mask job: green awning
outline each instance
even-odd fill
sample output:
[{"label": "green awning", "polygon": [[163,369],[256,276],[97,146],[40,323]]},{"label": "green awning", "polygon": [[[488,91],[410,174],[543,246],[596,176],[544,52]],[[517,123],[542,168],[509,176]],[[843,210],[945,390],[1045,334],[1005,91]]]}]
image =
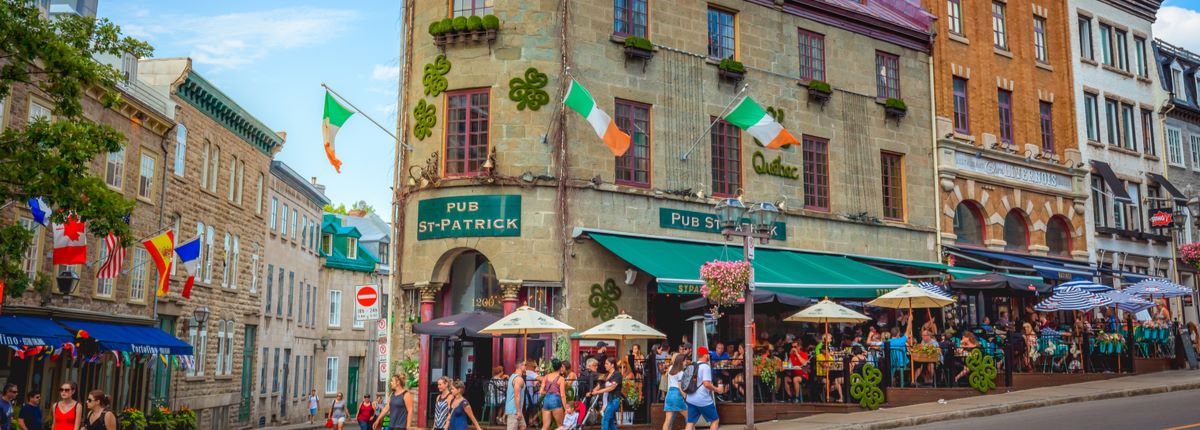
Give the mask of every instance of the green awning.
[{"label": "green awning", "polygon": [[[856,260],[872,261],[884,264],[906,266],[929,269],[948,273],[956,278],[964,278],[989,273],[992,271],[987,270],[953,266],[933,262],[866,256],[853,256],[852,258]],[[1040,281],[1043,278],[1036,276],[1009,274],[1009,276]]]},{"label": "green awning", "polygon": [[[754,262],[756,287],[763,289],[808,297],[853,298],[872,298],[906,283],[905,279],[839,255],[816,254],[790,250],[758,248]],[[700,285],[699,268],[706,262],[714,260],[737,261],[743,258],[741,246],[617,234],[594,232],[588,232],[589,236],[599,244],[634,266],[656,278],[659,293],[698,294]]]}]

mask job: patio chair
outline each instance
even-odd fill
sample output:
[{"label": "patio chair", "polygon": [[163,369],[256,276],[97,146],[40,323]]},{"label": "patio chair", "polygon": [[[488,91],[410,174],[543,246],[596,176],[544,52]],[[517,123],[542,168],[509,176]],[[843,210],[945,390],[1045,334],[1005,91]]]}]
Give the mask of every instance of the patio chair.
[{"label": "patio chair", "polygon": [[890,376],[894,382],[898,373],[899,376],[899,383],[896,387],[904,387],[907,376],[911,373],[910,364],[907,348],[891,348],[889,359],[891,367]]}]

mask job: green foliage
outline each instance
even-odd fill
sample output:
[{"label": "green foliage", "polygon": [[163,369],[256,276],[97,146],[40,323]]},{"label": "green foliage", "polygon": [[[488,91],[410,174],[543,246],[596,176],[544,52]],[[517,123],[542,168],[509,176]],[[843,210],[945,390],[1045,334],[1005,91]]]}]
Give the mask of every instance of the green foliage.
[{"label": "green foliage", "polygon": [[430,129],[436,125],[436,110],[434,104],[426,103],[424,99],[420,99],[414,107],[413,112],[414,119],[413,134],[419,141],[431,135]]},{"label": "green foliage", "polygon": [[157,407],[151,409],[147,419],[147,428],[157,430],[176,430],[175,419],[171,413],[171,411],[165,407]]},{"label": "green foliage", "polygon": [[528,107],[530,110],[537,111],[540,107],[549,103],[549,97],[547,92],[543,88],[548,84],[548,76],[544,73],[539,72],[536,68],[530,67],[525,71],[524,79],[519,77],[511,79],[509,83],[510,88],[509,97],[512,100],[518,102],[518,110],[523,110]]},{"label": "green foliage", "polygon": [[743,64],[740,62],[731,58],[725,58],[727,59],[722,59],[718,65],[719,69],[729,72],[735,73],[744,74],[746,70]]},{"label": "green foliage", "polygon": [[492,14],[487,14],[482,19],[483,28],[486,30],[498,30],[500,25],[500,21],[496,16]]},{"label": "green foliage", "polygon": [[479,31],[483,29],[483,22],[480,16],[469,16],[467,24],[467,31]]},{"label": "green foliage", "polygon": [[888,108],[901,110],[902,111],[906,111],[907,109],[905,102],[903,100],[894,98],[889,98],[885,101],[884,106]]},{"label": "green foliage", "polygon": [[419,387],[419,361],[415,358],[406,358],[399,362],[399,367],[401,372],[407,375],[407,388],[414,389]]},{"label": "green foliage", "polygon": [[878,387],[882,379],[882,372],[872,364],[863,364],[861,373],[851,373],[851,395],[854,399],[858,399],[860,406],[865,409],[872,410],[878,409],[884,398],[883,391]]},{"label": "green foliage", "polygon": [[172,425],[174,430],[196,430],[197,420],[196,413],[186,406],[171,415]]},{"label": "green foliage", "polygon": [[602,287],[600,284],[592,284],[588,300],[589,306],[593,308],[592,316],[601,320],[606,321],[617,316],[618,310],[616,303],[620,299],[622,292],[613,279],[609,278],[604,283]]},{"label": "green foliage", "polygon": [[431,36],[437,36],[444,33],[440,21],[434,21],[429,24],[428,31]]},{"label": "green foliage", "polygon": [[653,51],[653,44],[647,39],[639,37],[633,36],[628,36],[625,38],[624,45],[627,47],[632,47],[643,50],[648,51]]},{"label": "green foliage", "polygon": [[979,349],[974,349],[969,354],[966,360],[966,365],[970,370],[969,380],[970,386],[985,394],[996,387],[996,381],[997,371],[994,357],[985,354]]},{"label": "green foliage", "polygon": [[445,76],[451,69],[451,64],[444,55],[439,55],[433,62],[425,65],[422,80],[424,87],[424,94],[435,97],[441,94],[448,86],[448,81]]},{"label": "green foliage", "polygon": [[440,21],[440,34],[445,34],[450,33],[454,31],[453,24],[453,20],[450,18],[445,18]]},{"label": "green foliage", "polygon": [[133,408],[128,408],[118,415],[118,421],[120,429],[135,430],[142,430],[146,429],[148,423],[146,417],[140,410]]},{"label": "green foliage", "polygon": [[808,85],[809,90],[821,92],[826,93],[832,93],[832,88],[830,84],[824,81],[818,80],[811,80]]},{"label": "green foliage", "polygon": [[[29,198],[42,197],[52,208],[60,209],[51,218],[59,223],[72,213],[87,224],[88,231],[101,236],[112,230],[126,245],[132,242],[128,225],[121,220],[132,211],[134,202],[111,190],[92,172],[91,165],[98,156],[124,148],[125,137],[111,126],[96,123],[84,115],[83,102],[89,90],[101,90],[100,101],[107,109],[123,102],[114,86],[125,78],[116,68],[96,62],[92,57],[103,54],[120,56],[129,53],[142,58],[152,54],[149,44],[122,35],[120,28],[107,20],[67,15],[51,20],[44,18],[32,2],[6,1],[0,3],[0,57],[0,99],[9,97],[15,84],[33,87],[51,103],[53,116],[51,120],[40,119],[24,127],[8,127],[0,136],[0,202],[26,202]],[[28,279],[19,263],[33,236],[11,219],[0,222],[0,280],[6,284],[4,294],[17,298],[32,285],[43,290],[49,281]]]},{"label": "green foliage", "polygon": [[336,207],[331,204],[326,204],[323,208],[324,212],[333,213],[335,214],[346,215],[348,211],[344,204],[340,204]]},{"label": "green foliage", "polygon": [[461,32],[467,30],[468,22],[467,18],[464,16],[460,16],[452,19],[452,27],[455,32]]},{"label": "green foliage", "polygon": [[369,213],[375,213],[374,207],[361,200],[360,200],[360,201],[353,203],[348,209],[345,204],[338,204],[336,207],[331,204],[326,204],[323,208],[324,212],[332,213],[342,215],[348,215],[351,210],[360,210]]}]

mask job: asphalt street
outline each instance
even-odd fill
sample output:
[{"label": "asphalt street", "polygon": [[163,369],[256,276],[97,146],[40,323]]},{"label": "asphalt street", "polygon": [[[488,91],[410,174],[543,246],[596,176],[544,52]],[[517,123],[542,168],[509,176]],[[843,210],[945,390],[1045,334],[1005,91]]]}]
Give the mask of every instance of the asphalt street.
[{"label": "asphalt street", "polygon": [[1085,402],[1040,408],[987,417],[936,423],[906,428],[913,430],[939,430],[960,429],[983,430],[1026,430],[1041,429],[1064,430],[1167,430],[1200,429],[1200,390],[1194,390],[1145,396]]}]

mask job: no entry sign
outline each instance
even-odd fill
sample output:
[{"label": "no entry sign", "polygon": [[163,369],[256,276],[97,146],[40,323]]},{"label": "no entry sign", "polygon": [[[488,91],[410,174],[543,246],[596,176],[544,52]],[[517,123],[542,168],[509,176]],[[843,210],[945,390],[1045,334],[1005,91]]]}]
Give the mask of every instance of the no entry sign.
[{"label": "no entry sign", "polygon": [[378,286],[370,284],[356,287],[355,302],[355,321],[364,321],[380,319],[380,295]]}]

